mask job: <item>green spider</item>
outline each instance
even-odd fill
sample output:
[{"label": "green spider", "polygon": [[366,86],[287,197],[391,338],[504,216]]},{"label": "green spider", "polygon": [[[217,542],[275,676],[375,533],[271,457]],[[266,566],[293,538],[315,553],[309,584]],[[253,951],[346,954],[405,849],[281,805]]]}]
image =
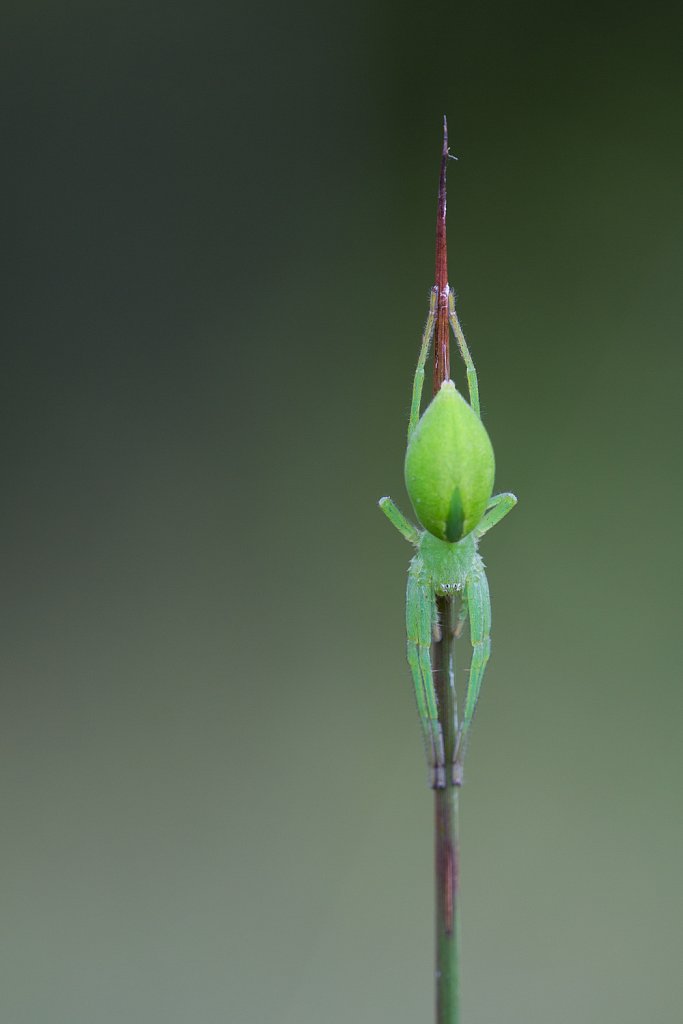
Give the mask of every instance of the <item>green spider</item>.
[{"label": "green spider", "polygon": [[378,504],[392,524],[417,550],[409,566],[406,602],[407,655],[413,678],[419,717],[429,765],[431,788],[445,788],[447,764],[430,654],[432,641],[441,637],[437,598],[459,595],[461,602],[455,625],[446,624],[459,637],[469,615],[472,658],[461,723],[455,714],[453,751],[449,752],[452,785],[462,785],[464,755],[490,650],[491,607],[484,563],[478,551],[478,541],[515,506],[517,499],[511,492],[492,496],[494,468],[493,449],[481,421],[477,374],[455,311],[454,293],[448,288],[448,318],[466,367],[470,405],[447,379],[420,419],[420,407],[427,355],[433,338],[439,289],[433,288],[413,386],[405,469],[406,485],[422,531],[407,520],[389,497],[383,497]]}]

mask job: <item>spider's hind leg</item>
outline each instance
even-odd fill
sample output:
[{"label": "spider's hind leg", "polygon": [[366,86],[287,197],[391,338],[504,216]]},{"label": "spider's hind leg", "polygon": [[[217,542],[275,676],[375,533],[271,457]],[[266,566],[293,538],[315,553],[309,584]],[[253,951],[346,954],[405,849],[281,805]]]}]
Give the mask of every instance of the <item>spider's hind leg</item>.
[{"label": "spider's hind leg", "polygon": [[478,380],[476,370],[470,352],[455,309],[455,293],[451,290],[449,294],[449,322],[457,342],[458,348],[465,364],[466,368],[470,405],[477,417],[481,418]]},{"label": "spider's hind leg", "polygon": [[517,503],[517,499],[514,494],[507,492],[493,496],[489,501],[485,513],[474,531],[475,535],[479,539],[511,511]]},{"label": "spider's hind leg", "polygon": [[409,442],[420,418],[420,408],[425,372],[425,365],[434,333],[438,299],[438,289],[435,285],[431,290],[428,316],[422,338],[421,347],[413,384],[410,416],[408,430],[408,440]]}]

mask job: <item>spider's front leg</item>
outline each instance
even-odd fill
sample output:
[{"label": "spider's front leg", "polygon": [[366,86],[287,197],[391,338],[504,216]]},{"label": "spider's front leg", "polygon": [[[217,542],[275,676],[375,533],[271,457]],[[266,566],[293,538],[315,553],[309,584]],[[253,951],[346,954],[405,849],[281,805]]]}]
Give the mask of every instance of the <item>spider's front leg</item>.
[{"label": "spider's front leg", "polygon": [[464,590],[460,592],[460,604],[454,626],[453,631],[453,635],[455,639],[459,639],[461,635],[468,617],[468,608],[466,591]]},{"label": "spider's front leg", "polygon": [[435,598],[432,588],[422,578],[422,562],[417,556],[411,563],[408,578],[406,605],[407,655],[413,678],[416,700],[425,749],[430,769],[430,785],[434,788],[443,788],[445,784],[445,756],[442,729],[440,725],[430,657]]},{"label": "spider's front leg", "polygon": [[473,650],[468,683],[466,692],[463,718],[457,742],[453,768],[454,782],[459,785],[462,781],[462,775],[471,724],[475,713],[485,670],[490,653],[491,609],[488,583],[482,564],[479,560],[467,582],[466,587],[467,605],[469,614],[471,643]]}]

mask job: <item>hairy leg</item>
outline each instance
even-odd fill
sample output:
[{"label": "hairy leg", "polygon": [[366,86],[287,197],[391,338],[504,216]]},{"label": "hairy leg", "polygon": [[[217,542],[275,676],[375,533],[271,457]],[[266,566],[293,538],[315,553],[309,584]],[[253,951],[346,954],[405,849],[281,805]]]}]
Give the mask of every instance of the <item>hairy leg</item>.
[{"label": "hairy leg", "polygon": [[419,544],[420,534],[417,528],[406,519],[390,497],[383,497],[378,502],[379,506],[392,524],[410,543],[416,546]]},{"label": "hairy leg", "polygon": [[517,503],[517,499],[515,495],[511,493],[502,493],[492,497],[487,506],[487,510],[474,531],[477,538],[481,537],[506,516]]},{"label": "hairy leg", "polygon": [[435,286],[431,291],[430,298],[429,311],[422,339],[421,347],[413,384],[410,416],[408,430],[408,440],[409,442],[420,417],[420,406],[425,373],[425,365],[434,332],[438,295],[438,290]]},{"label": "hairy leg", "polygon": [[441,641],[443,633],[442,625],[436,600],[434,599],[432,609],[432,643],[437,643]]},{"label": "hairy leg", "polygon": [[468,617],[468,608],[466,590],[460,591],[460,603],[455,622],[453,633],[455,638],[459,639],[462,633]]},{"label": "hairy leg", "polygon": [[456,750],[454,769],[454,781],[460,782],[469,736],[469,732],[476,709],[485,669],[490,655],[491,610],[488,583],[482,566],[476,570],[467,582],[467,597],[470,621],[471,642],[473,650],[468,683],[466,691],[464,713]]},{"label": "hairy leg", "polygon": [[438,711],[430,658],[432,635],[434,596],[432,589],[418,578],[419,566],[412,563],[409,571],[406,604],[407,655],[413,678],[418,713],[430,770],[430,783],[433,788],[442,788],[445,784],[445,760],[442,730],[438,718]]},{"label": "hairy leg", "polygon": [[470,404],[475,413],[480,417],[480,406],[478,380],[476,371],[465,337],[459,322],[455,308],[455,296],[452,289],[449,293],[449,320],[461,355],[466,365],[466,369]]}]

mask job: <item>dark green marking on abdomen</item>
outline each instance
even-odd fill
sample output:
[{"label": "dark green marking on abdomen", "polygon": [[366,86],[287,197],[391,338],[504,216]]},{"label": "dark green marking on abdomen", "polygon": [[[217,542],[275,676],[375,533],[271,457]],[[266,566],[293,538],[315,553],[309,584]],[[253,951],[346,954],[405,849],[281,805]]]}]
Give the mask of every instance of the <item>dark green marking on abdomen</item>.
[{"label": "dark green marking on abdomen", "polygon": [[446,522],[446,537],[449,542],[454,543],[461,539],[463,534],[464,520],[464,513],[460,489],[456,487],[452,494]]}]

